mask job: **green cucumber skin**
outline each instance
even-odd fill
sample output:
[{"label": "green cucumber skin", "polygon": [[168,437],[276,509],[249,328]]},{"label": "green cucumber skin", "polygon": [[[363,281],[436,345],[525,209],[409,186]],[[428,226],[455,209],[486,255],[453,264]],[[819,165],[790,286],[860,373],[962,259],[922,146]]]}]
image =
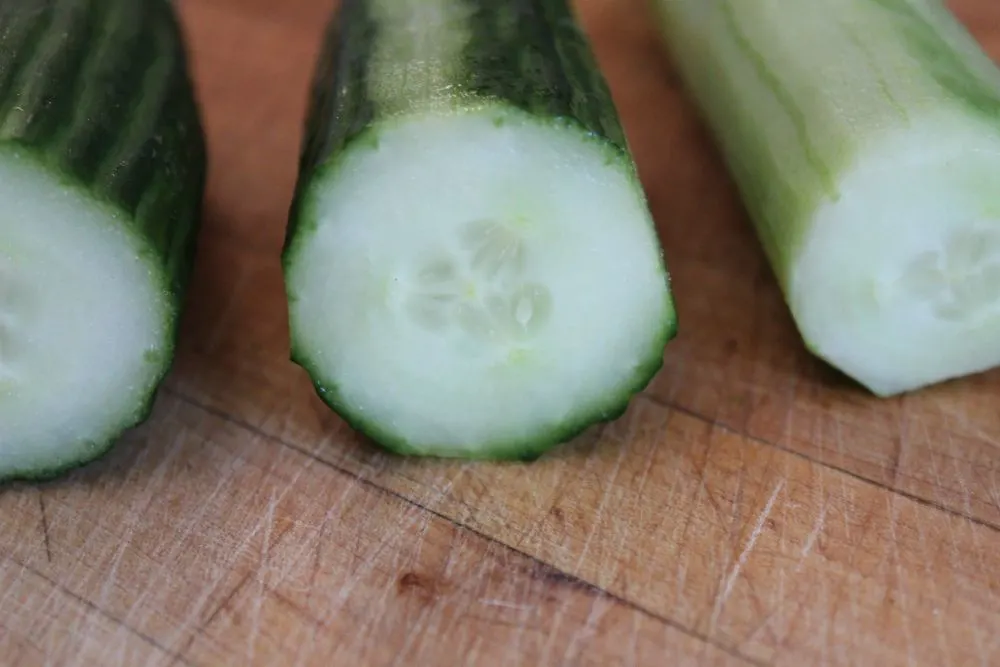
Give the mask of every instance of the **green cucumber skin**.
[{"label": "green cucumber skin", "polygon": [[0,145],[16,144],[71,183],[80,186],[94,198],[115,206],[151,245],[170,280],[169,288],[179,304],[191,273],[207,168],[205,139],[189,70],[182,30],[169,0],[7,0],[0,11]]},{"label": "green cucumber skin", "polygon": [[635,172],[628,143],[609,89],[599,69],[588,42],[566,0],[510,0],[500,3],[483,0],[446,0],[447,4],[468,15],[462,26],[440,25],[441,36],[429,35],[428,39],[446,39],[453,28],[468,29],[472,34],[444,91],[432,74],[417,67],[407,71],[410,90],[423,87],[427,97],[412,101],[406,89],[387,102],[395,91],[382,89],[382,106],[370,96],[372,56],[384,34],[372,10],[373,0],[344,0],[328,22],[312,80],[296,191],[286,233],[286,248],[293,243],[303,217],[301,211],[309,186],[327,169],[335,168],[338,158],[358,140],[377,141],[377,126],[402,111],[420,111],[420,104],[444,102],[456,109],[498,102],[528,114],[575,125],[611,149],[626,168]]},{"label": "green cucumber skin", "polygon": [[[511,0],[501,3],[484,0],[440,0],[456,13],[466,15],[460,25],[443,23],[421,37],[428,42],[448,39],[452,30],[470,30],[471,36],[444,81],[421,69],[407,70],[407,90],[397,90],[374,79],[372,59],[385,33],[375,13],[378,0],[343,0],[328,22],[311,81],[296,186],[290,205],[281,262],[287,276],[297,247],[313,226],[312,190],[337,168],[349,151],[377,144],[379,127],[402,115],[438,108],[460,110],[491,106],[508,109],[496,121],[529,117],[578,128],[582,137],[598,142],[611,160],[627,172],[642,197],[637,170],[610,90],[587,40],[567,0]],[[616,389],[617,401],[599,413],[553,426],[547,433],[519,441],[490,443],[476,450],[434,451],[436,457],[505,461],[532,461],[598,423],[613,421],[624,415],[631,397],[644,389],[663,366],[663,350],[679,331],[672,298],[668,293],[670,318],[665,323],[647,363],[638,367],[631,382]],[[392,453],[407,456],[426,456],[427,451],[385,431],[380,425],[353,412],[342,399],[336,386],[319,381],[308,352],[299,348],[293,334],[289,359],[306,371],[317,395],[352,428]],[[373,85],[379,88],[381,103],[369,94]],[[290,306],[297,298],[291,288],[287,294]],[[422,95],[410,95],[416,87]]]},{"label": "green cucumber skin", "polygon": [[[170,370],[179,335],[178,326],[194,264],[208,164],[206,140],[190,71],[183,29],[169,0],[5,0],[0,7],[0,150],[5,155],[17,154],[40,164],[70,188],[107,206],[149,244],[149,264],[162,274],[171,305],[169,337],[149,362],[156,367],[151,390],[140,408],[116,430],[119,435],[149,419],[160,384]],[[85,458],[73,457],[43,469],[11,471],[0,477],[0,481],[47,481],[102,458],[113,446],[117,436],[106,442],[85,443]]]}]

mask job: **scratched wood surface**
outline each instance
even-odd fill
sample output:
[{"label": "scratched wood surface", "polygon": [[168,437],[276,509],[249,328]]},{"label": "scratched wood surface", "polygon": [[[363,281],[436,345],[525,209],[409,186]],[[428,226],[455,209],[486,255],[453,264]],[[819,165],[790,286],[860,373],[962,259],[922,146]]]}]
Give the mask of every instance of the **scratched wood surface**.
[{"label": "scratched wood surface", "polygon": [[[669,257],[683,326],[659,377],[624,417],[529,466],[402,460],[383,454],[355,436],[315,398],[303,374],[287,361],[287,330],[277,254],[293,180],[306,85],[330,0],[182,0],[213,157],[201,254],[178,362],[149,423],[128,436],[109,457],[54,484],[13,486],[0,492],[0,666],[342,665],[998,665],[1000,657],[1000,373],[987,374],[896,400],[875,402],[804,353],[723,168],[648,26],[642,0],[579,0],[578,5],[621,109]],[[994,56],[1000,58],[1000,5],[992,0],[965,0],[952,5]]]}]

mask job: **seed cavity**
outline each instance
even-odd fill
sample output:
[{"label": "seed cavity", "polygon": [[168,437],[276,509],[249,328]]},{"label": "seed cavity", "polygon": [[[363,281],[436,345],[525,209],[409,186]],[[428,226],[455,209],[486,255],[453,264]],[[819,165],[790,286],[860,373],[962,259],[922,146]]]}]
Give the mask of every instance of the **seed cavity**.
[{"label": "seed cavity", "polygon": [[420,263],[413,272],[406,298],[406,311],[415,323],[429,331],[440,334],[451,327],[482,344],[512,344],[525,341],[541,333],[550,320],[554,305],[550,290],[542,284],[529,281],[526,276],[528,253],[522,230],[526,228],[528,221],[519,219],[509,224],[495,220],[479,219],[464,224],[458,230],[455,249],[451,254],[436,254]]},{"label": "seed cavity", "polygon": [[901,278],[902,284],[910,295],[927,302],[935,316],[947,322],[965,323],[993,312],[1000,306],[1000,232],[988,229],[962,229],[948,239],[943,250],[924,252],[913,259],[905,269]]},{"label": "seed cavity", "polygon": [[418,278],[421,283],[428,285],[447,283],[454,280],[456,276],[456,267],[449,258],[438,258],[427,263],[418,273]]},{"label": "seed cavity", "polygon": [[525,250],[523,239],[509,226],[490,220],[476,220],[463,226],[460,235],[462,248],[470,255],[469,265],[472,272],[484,278],[509,277],[519,275],[524,269]]},{"label": "seed cavity", "polygon": [[527,284],[516,291],[511,299],[511,316],[517,327],[517,334],[521,337],[533,336],[539,333],[544,326],[549,321],[553,308],[551,292],[541,284]]},{"label": "seed cavity", "polygon": [[461,328],[468,334],[478,339],[484,340],[496,337],[498,332],[487,311],[483,308],[473,304],[467,303],[462,303],[457,310],[457,320]]}]

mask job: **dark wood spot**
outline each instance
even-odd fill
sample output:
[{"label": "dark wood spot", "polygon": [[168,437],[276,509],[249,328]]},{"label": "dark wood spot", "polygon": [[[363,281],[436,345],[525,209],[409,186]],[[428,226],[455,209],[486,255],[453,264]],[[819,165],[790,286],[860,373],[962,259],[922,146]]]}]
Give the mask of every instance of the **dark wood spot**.
[{"label": "dark wood spot", "polygon": [[434,579],[418,573],[410,571],[405,573],[398,578],[397,585],[398,592],[402,595],[409,594],[428,599],[436,597],[438,586]]}]

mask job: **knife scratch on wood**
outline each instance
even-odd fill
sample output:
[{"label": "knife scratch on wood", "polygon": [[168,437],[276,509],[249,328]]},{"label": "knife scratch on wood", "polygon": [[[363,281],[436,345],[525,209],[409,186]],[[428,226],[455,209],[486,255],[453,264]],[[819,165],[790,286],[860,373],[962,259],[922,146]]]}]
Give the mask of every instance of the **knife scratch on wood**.
[{"label": "knife scratch on wood", "polygon": [[[256,653],[256,645],[260,635],[260,621],[265,593],[265,581],[269,564],[269,557],[272,546],[272,534],[274,527],[275,512],[279,501],[277,491],[272,489],[264,519],[263,538],[261,542],[255,580],[254,582],[256,590],[251,599],[252,603],[251,618],[251,630],[248,634],[247,639],[246,657],[248,664],[253,664]],[[283,496],[293,484],[289,483],[283,490]]]},{"label": "knife scratch on wood", "polygon": [[594,637],[599,623],[606,615],[609,609],[617,603],[604,595],[595,595],[591,597],[590,608],[587,618],[583,625],[575,631],[564,653],[562,664],[576,664],[579,657],[577,653],[581,646],[586,646]]},{"label": "knife scratch on wood", "polygon": [[[95,605],[106,610],[112,590],[118,585],[118,574],[123,558],[132,546],[132,540],[136,530],[140,526],[154,499],[166,485],[165,479],[171,464],[181,450],[184,439],[190,434],[182,428],[172,439],[165,455],[152,472],[149,483],[143,485],[143,494],[137,502],[130,504],[122,524],[123,530],[115,536],[117,546],[109,569],[103,577],[103,583]],[[141,607],[150,593],[156,590],[156,578],[149,578],[142,592],[122,617],[122,623],[131,624],[131,617],[135,611]],[[186,522],[185,535],[201,522],[210,505],[206,502],[202,504],[199,511],[191,514]],[[159,565],[161,573],[172,563],[184,538],[175,541],[167,555]],[[213,496],[219,492],[224,484],[223,480],[219,480],[213,492]]]},{"label": "knife scratch on wood", "polygon": [[747,540],[744,547],[725,580],[720,594],[716,599],[710,624],[713,633],[717,630],[717,624],[723,608],[734,589],[735,583],[747,562],[759,538],[763,534],[766,522],[772,512],[777,499],[785,484],[783,477],[777,483],[763,509],[758,516],[750,535]]},{"label": "knife scratch on wood", "polygon": [[[362,473],[356,482],[346,484],[344,490],[327,508],[319,527],[313,539],[302,539],[300,551],[289,560],[288,572],[292,572],[301,560],[305,559],[308,554],[312,553],[312,567],[309,577],[309,582],[310,591],[318,590],[318,577],[322,570],[322,554],[329,525],[342,508],[359,493],[365,489],[364,483],[367,479]],[[315,619],[317,623],[311,628],[307,642],[296,658],[295,665],[297,666],[311,654],[317,642],[319,629],[329,626],[329,620],[325,617]],[[287,576],[287,573],[274,586],[279,587],[283,584]],[[365,553],[361,547],[357,546],[354,553],[358,554]],[[357,534],[360,540],[361,531]],[[374,561],[368,560],[369,564]]]},{"label": "knife scratch on wood", "polygon": [[914,644],[910,618],[911,617],[906,590],[907,583],[904,578],[905,574],[902,566],[897,533],[897,504],[898,496],[894,493],[890,493],[885,495],[888,508],[888,525],[890,538],[887,545],[890,552],[890,559],[895,570],[895,580],[902,617],[902,629],[906,644],[907,662],[910,666],[918,664],[914,654]]},{"label": "knife scratch on wood", "polygon": [[825,526],[825,521],[828,509],[828,504],[827,500],[822,493],[822,475],[820,475],[820,508],[813,526],[804,543],[799,555],[799,561],[796,566],[796,575],[801,571],[807,558],[813,549]]},{"label": "knife scratch on wood", "polygon": [[[949,457],[949,459],[955,467],[956,473],[955,477],[963,491],[966,512],[963,516],[967,519],[971,519],[973,515],[971,508],[971,495],[965,481],[965,477],[959,468],[958,458],[954,457]],[[954,558],[958,556],[956,548],[957,541],[956,536],[956,523],[949,521],[944,524],[948,534],[948,541],[949,555]],[[930,462],[936,485],[941,485],[941,477],[936,463],[932,457]],[[949,452],[953,451],[954,443],[949,430],[947,443]],[[928,442],[930,437],[925,428],[925,442]],[[976,539],[974,531],[972,534],[974,545]]]},{"label": "knife scratch on wood", "polygon": [[566,619],[567,613],[570,609],[571,605],[571,598],[568,596],[563,598],[554,615],[551,628],[553,628],[545,644],[540,664],[556,664],[556,661],[552,659],[551,655],[558,636]]},{"label": "knife scratch on wood", "polygon": [[[575,574],[580,571],[589,556],[592,543],[604,518],[604,514],[607,508],[612,489],[614,488],[621,471],[622,465],[628,451],[628,447],[620,447],[613,468],[607,478],[606,483],[601,485],[601,492],[600,499],[590,519],[590,525],[581,551],[571,574]],[[635,427],[633,423],[635,419],[631,418],[627,426],[631,434]],[[599,582],[597,586],[603,586],[603,582]]]},{"label": "knife scratch on wood", "polygon": [[[677,569],[675,593],[679,608],[691,613],[691,604],[685,592],[690,561],[694,554],[692,549],[686,548],[690,540],[690,531],[696,520],[707,521],[702,510],[706,500],[713,510],[720,525],[724,522],[722,509],[708,489],[709,485],[708,479],[709,469],[715,447],[715,440],[712,436],[712,429],[709,425],[704,447],[698,454],[691,453],[689,463],[694,466],[697,482],[690,501],[690,508],[681,524],[680,535],[676,542],[680,550]],[[676,484],[682,484],[679,479]]]},{"label": "knife scratch on wood", "polygon": [[[243,537],[236,549],[232,550],[217,570],[220,574],[210,585],[205,587],[196,600],[192,601],[188,617],[178,624],[175,631],[170,638],[170,646],[181,637],[187,635],[189,645],[198,633],[204,631],[206,624],[205,609],[211,599],[228,576],[232,574],[233,568],[239,558],[246,550],[264,527],[265,518],[263,516]],[[297,480],[311,468],[316,461],[308,457],[303,465],[299,466],[292,478],[277,495],[276,503],[280,503],[295,486]],[[209,507],[211,498],[216,495],[218,489],[214,489],[208,501],[202,503],[202,507]],[[220,475],[220,484],[229,483],[229,478]],[[213,610],[206,616],[213,619],[219,610]],[[237,588],[249,581],[242,578]],[[278,465],[279,458],[273,465]],[[232,597],[227,594],[224,599]]]},{"label": "knife scratch on wood", "polygon": [[[966,517],[971,517],[975,516],[972,503],[974,497],[961,468],[961,461],[956,457],[952,457],[951,459],[955,474],[955,478],[960,488],[962,508]],[[994,508],[1000,508],[1000,500],[994,474],[990,476],[992,483],[986,493],[989,502],[993,504]],[[955,448],[952,431],[947,431],[948,445],[950,450]],[[953,539],[949,545],[954,555],[955,545]]]},{"label": "knife scratch on wood", "polygon": [[[921,523],[916,523],[916,529],[919,538],[920,560],[923,564],[932,597],[936,600],[942,600],[939,591],[932,566],[932,556],[930,552],[926,532],[927,527]],[[933,615],[933,620],[937,633],[938,643],[945,658],[944,664],[955,664],[948,645],[947,634],[944,627],[939,608],[935,608]]]},{"label": "knife scratch on wood", "polygon": [[[295,565],[308,551],[312,552],[313,565],[310,575],[310,588],[315,589],[317,585],[317,580],[322,568],[322,554],[328,528],[332,520],[342,507],[346,506],[349,500],[363,490],[366,477],[361,475],[356,483],[346,484],[344,490],[327,509],[320,524],[318,531],[313,540],[304,540],[300,552],[291,559],[290,567]],[[355,550],[356,553],[363,553],[362,548],[358,545]],[[356,536],[360,539],[361,533]]]}]

